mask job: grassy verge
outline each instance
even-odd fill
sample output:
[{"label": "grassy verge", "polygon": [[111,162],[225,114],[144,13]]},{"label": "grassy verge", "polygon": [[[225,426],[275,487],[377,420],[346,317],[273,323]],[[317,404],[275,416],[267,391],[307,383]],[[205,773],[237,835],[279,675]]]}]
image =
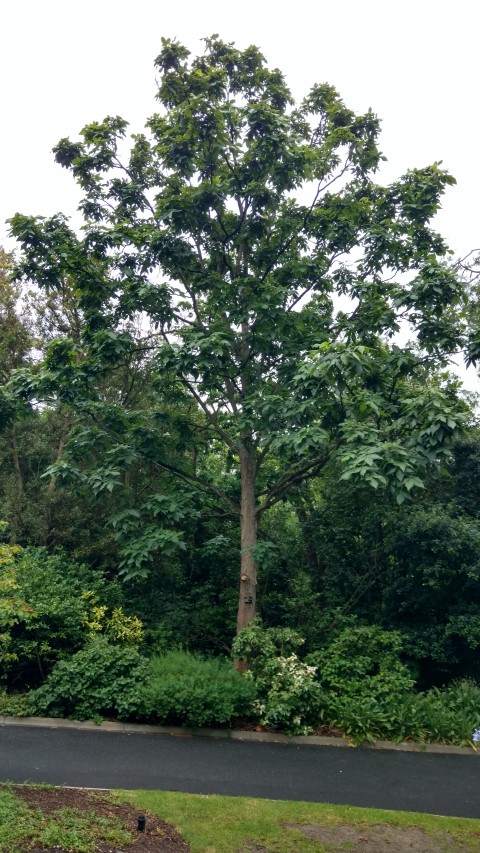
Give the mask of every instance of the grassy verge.
[{"label": "grassy verge", "polygon": [[[260,800],[251,798],[194,795],[165,792],[136,791],[132,792],[117,792],[117,796],[159,816],[175,826],[191,846],[192,853],[232,853],[236,851],[266,850],[270,853],[315,853],[334,849],[331,845],[307,837],[299,828],[285,826],[291,824],[325,828],[333,830],[347,826],[363,831],[377,827],[386,827],[405,832],[412,831],[409,839],[403,839],[403,833],[398,834],[398,845],[391,848],[402,851],[404,840],[412,851],[429,848],[415,845],[419,831],[433,841],[432,850],[480,851],[480,822],[475,820],[432,816],[428,815],[298,802]],[[348,841],[336,849],[357,849]],[[374,846],[364,848],[374,850]]]},{"label": "grassy verge", "polygon": [[427,853],[441,851],[461,853],[480,853],[480,821],[331,805],[147,791],[116,791],[116,801],[131,806],[107,804],[104,800],[87,803],[88,808],[52,808],[53,795],[65,796],[66,792],[46,786],[28,787],[29,798],[44,807],[28,807],[13,786],[0,785],[0,849],[1,853],[25,853],[32,848],[52,851],[56,849],[73,853],[96,853],[100,850],[134,850],[134,834],[121,825],[118,812],[136,816],[141,811],[149,814],[149,825],[155,833],[156,820],[153,815],[175,826],[191,847],[192,853],[304,853],[324,853],[335,850],[365,849],[373,853],[390,849],[400,853]]}]

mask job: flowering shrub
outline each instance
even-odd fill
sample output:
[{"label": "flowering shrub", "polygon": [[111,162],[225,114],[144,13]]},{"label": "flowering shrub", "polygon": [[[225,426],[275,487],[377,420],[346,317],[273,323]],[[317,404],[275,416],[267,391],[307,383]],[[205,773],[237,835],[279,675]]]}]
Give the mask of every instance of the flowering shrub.
[{"label": "flowering shrub", "polygon": [[301,662],[295,653],[287,657],[281,656],[271,659],[266,664],[262,674],[255,679],[256,688],[261,698],[254,703],[254,710],[258,715],[260,724],[279,728],[290,734],[311,734],[313,724],[317,721],[320,693],[318,686],[314,680],[316,668]]},{"label": "flowering shrub", "polygon": [[304,663],[292,649],[300,646],[304,642],[297,633],[289,629],[264,629],[259,621],[255,621],[238,633],[233,643],[232,650],[234,657],[245,660],[250,668],[249,675],[255,684],[258,697],[253,706],[261,724],[276,727],[290,734],[308,734],[318,720],[321,697],[321,689],[315,681],[316,667]]}]

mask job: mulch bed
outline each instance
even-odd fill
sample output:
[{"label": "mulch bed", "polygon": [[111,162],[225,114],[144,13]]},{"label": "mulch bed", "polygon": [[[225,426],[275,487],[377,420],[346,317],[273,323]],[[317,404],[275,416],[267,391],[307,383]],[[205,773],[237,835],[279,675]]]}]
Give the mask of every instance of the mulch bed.
[{"label": "mulch bed", "polygon": [[[135,834],[135,839],[129,844],[123,844],[121,849],[102,842],[98,842],[94,853],[189,853],[190,847],[181,837],[174,827],[155,816],[146,813],[146,828],[144,832],[137,832],[138,808],[131,804],[115,802],[107,792],[103,793],[67,788],[47,788],[23,786],[14,786],[13,791],[29,808],[40,809],[45,815],[66,808],[76,809],[80,812],[94,811],[97,816],[118,821],[122,826]],[[71,853],[59,847],[37,847],[28,847],[28,853]]]},{"label": "mulch bed", "polygon": [[[263,732],[283,735],[284,732],[272,727],[256,724],[245,718],[237,718],[232,721],[231,728],[234,730],[241,730],[251,732]],[[316,736],[326,736],[338,738],[345,738],[345,734],[339,729],[328,726],[320,726],[314,729],[313,734]]]}]

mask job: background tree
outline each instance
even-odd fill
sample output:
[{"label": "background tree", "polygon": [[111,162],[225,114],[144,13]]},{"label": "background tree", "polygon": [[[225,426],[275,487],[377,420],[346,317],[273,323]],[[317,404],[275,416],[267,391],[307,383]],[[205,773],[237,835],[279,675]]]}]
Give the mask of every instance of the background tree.
[{"label": "background tree", "polygon": [[[0,248],[0,384],[5,385],[9,380],[13,371],[23,367],[27,364],[34,341],[32,331],[29,327],[27,317],[21,319],[20,296],[20,288],[12,282],[13,255]],[[5,395],[3,407],[5,432],[4,439],[13,463],[11,499],[17,524],[21,519],[24,507],[24,474],[22,468],[21,449],[19,445],[17,419],[26,417],[27,411],[23,405],[19,405],[9,395]]]},{"label": "background tree", "polygon": [[[118,368],[140,349],[165,392],[182,399],[191,436],[200,425],[204,452],[223,450],[225,474],[234,477],[233,489],[217,484],[208,465],[185,455],[170,460],[159,430],[131,420],[119,399],[115,417],[116,448],[134,447],[168,475],[223,507],[226,514],[240,520],[241,567],[237,626],[242,627],[255,615],[257,580],[257,528],[264,513],[334,460],[345,478],[360,478],[372,486],[390,487],[400,500],[422,482],[420,473],[437,460],[463,416],[456,396],[426,382],[431,366],[441,364],[462,344],[463,285],[444,261],[448,247],[429,225],[452,178],[437,165],[412,171],[386,188],[373,181],[382,156],[377,145],[379,122],[371,111],[357,117],[329,85],[318,85],[296,106],[279,70],[269,70],[257,47],[242,52],[214,37],[206,40],[205,53],[190,62],[187,48],[167,39],[157,60],[160,111],[147,121],[147,133],[134,135],[129,154],[124,141],[127,123],[117,116],[86,126],[78,143],[63,139],[54,150],[57,161],[71,171],[83,191],[84,230],[79,238],[60,214],[48,220],[16,215],[11,226],[24,251],[17,274],[47,292],[56,292],[68,276],[73,283],[81,319],[80,341],[64,338],[50,343],[43,375],[18,380],[24,393],[40,395],[49,386],[62,401],[100,411],[99,377]],[[120,521],[127,536],[141,537],[129,574],[142,573],[154,550],[181,542],[156,533],[152,520],[142,535],[131,508]],[[187,496],[164,504],[164,522],[187,515]],[[402,323],[416,331],[417,347],[392,342]]]}]

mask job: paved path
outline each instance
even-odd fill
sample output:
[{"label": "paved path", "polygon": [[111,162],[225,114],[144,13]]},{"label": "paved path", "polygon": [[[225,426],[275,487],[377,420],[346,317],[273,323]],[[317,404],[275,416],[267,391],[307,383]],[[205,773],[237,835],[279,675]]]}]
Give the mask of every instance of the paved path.
[{"label": "paved path", "polygon": [[0,781],[49,783],[59,785],[107,788],[150,789],[308,801],[426,812],[437,814],[480,818],[480,759],[476,756],[407,753],[245,742],[200,738],[36,728],[11,725],[0,728]]}]

